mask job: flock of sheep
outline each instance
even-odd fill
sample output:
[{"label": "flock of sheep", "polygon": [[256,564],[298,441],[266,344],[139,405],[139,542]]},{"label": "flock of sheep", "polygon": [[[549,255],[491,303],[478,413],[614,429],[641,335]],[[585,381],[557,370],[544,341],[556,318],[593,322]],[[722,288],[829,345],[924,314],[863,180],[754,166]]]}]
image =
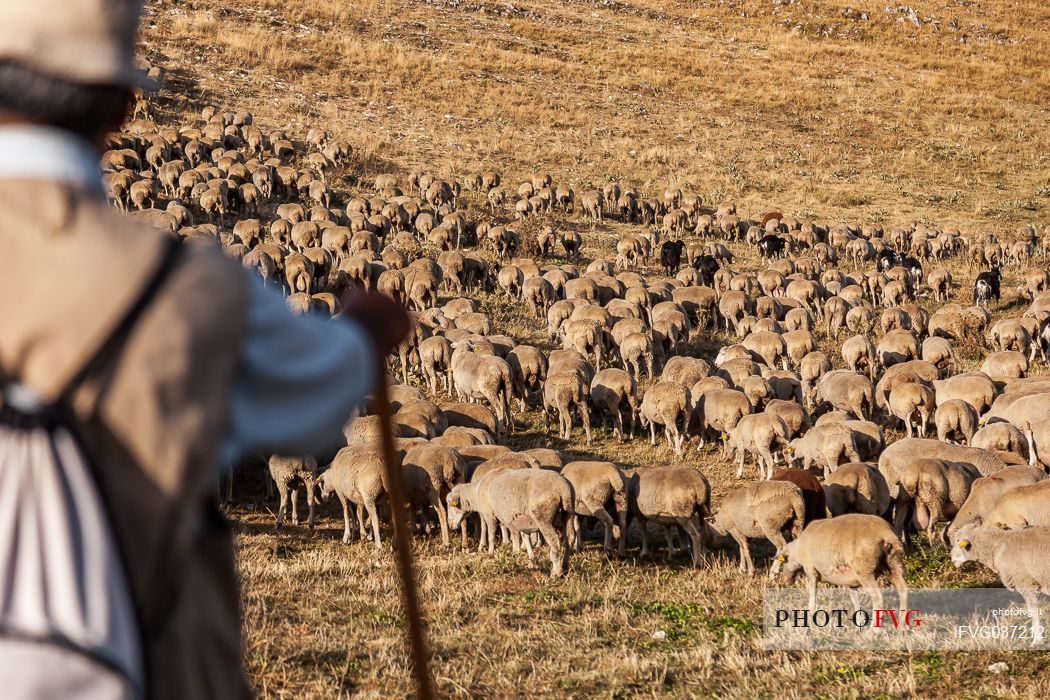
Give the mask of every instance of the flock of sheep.
[{"label": "flock of sheep", "polygon": [[[438,532],[446,545],[457,528],[462,542],[492,552],[499,539],[527,552],[546,544],[555,576],[566,574],[569,556],[597,524],[608,554],[625,555],[628,529],[637,521],[643,556],[648,554],[647,522],[663,525],[668,559],[686,542],[694,566],[731,536],[739,546],[741,569],[755,571],[748,540],[764,537],[778,548],[770,571],[790,583],[803,572],[812,592],[819,581],[874,591],[883,572],[904,595],[905,542],[915,533],[951,543],[953,562],[980,561],[1029,599],[1050,584],[1050,479],[1050,379],[1026,375],[1050,343],[1050,274],[1032,264],[1050,235],[1026,226],[1012,243],[914,224],[890,230],[842,223],[830,227],[773,211],[753,221],[728,203],[707,209],[699,197],[672,186],[653,199],[613,183],[578,193],[542,173],[509,188],[497,171],[444,180],[424,171],[377,175],[355,195],[335,175],[350,171],[351,145],[314,128],[301,139],[255,126],[251,115],[206,108],[197,124],[178,128],[156,124],[144,99],[123,132],[112,135],[102,160],[104,184],[115,206],[195,244],[218,245],[284,293],[294,311],[337,314],[340,294],[357,285],[390,294],[414,311],[418,326],[391,361],[402,382],[391,388],[399,455],[419,536]],[[378,443],[379,424],[366,408],[346,429],[347,446],[334,455],[270,458],[269,467],[279,495],[278,526],[304,489],[313,526],[315,499],[336,496],[343,506],[346,542],[357,535],[380,546],[389,515]],[[505,443],[529,405],[539,409],[561,438],[590,440],[595,423],[609,427],[618,440],[667,441],[666,463],[627,470],[607,461],[571,461],[556,449],[513,450]],[[529,346],[500,331],[476,301],[484,291],[526,308],[548,339]],[[748,482],[718,495],[689,457],[713,444]],[[1000,275],[1009,266],[1022,276],[1028,307],[992,317],[989,306],[1002,308]],[[946,265],[964,257],[974,274],[971,307],[948,302],[957,283]],[[585,259],[583,230],[599,248],[611,221],[621,222],[614,256]],[[961,372],[956,352],[984,352],[979,371]],[[715,330],[734,340],[699,358]],[[886,445],[887,428],[908,435]]]}]

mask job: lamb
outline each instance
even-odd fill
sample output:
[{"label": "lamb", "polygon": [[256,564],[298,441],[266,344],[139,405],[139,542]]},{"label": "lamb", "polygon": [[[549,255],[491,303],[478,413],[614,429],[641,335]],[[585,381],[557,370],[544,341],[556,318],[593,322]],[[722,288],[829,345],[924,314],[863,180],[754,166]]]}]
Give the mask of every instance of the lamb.
[{"label": "lamb", "polygon": [[[852,588],[863,587],[876,609],[883,608],[883,596],[876,579],[887,570],[899,597],[899,608],[906,610],[908,590],[904,577],[903,544],[886,521],[876,516],[863,514],[848,514],[833,518],[816,521],[805,528],[798,538],[788,543],[777,553],[770,575],[773,580],[780,572],[783,584],[792,585],[801,571],[806,576],[810,611],[816,610],[816,585],[822,580],[832,585]],[[855,594],[851,589],[854,606],[859,607]]]},{"label": "lamb", "polygon": [[590,416],[587,404],[588,387],[577,373],[571,372],[556,372],[548,376],[543,388],[544,430],[549,430],[551,413],[557,412],[559,423],[559,437],[566,440],[571,439],[574,412],[579,413],[585,432],[587,445],[591,444]]},{"label": "lamb", "polygon": [[779,416],[769,413],[758,413],[743,416],[729,433],[727,446],[738,462],[737,479],[742,478],[746,453],[750,451],[755,457],[761,479],[771,479],[774,463],[773,449],[784,449],[787,444],[787,428],[784,422]]},{"label": "lamb", "polygon": [[987,567],[997,574],[1006,588],[1022,595],[1028,608],[1032,633],[1032,645],[1043,642],[1044,636],[1038,603],[1039,594],[1050,592],[1050,528],[1036,527],[1013,531],[1005,531],[968,524],[959,529],[952,537],[951,559],[957,569],[968,561],[975,561]]},{"label": "lamb", "polygon": [[474,352],[474,344],[468,340],[461,340],[452,344],[453,351],[451,359],[452,377],[457,396],[473,399],[484,399],[495,412],[497,421],[496,432],[500,434],[512,433],[512,423],[510,415],[510,401],[513,390],[512,372],[507,362],[501,358]]},{"label": "lamb", "polygon": [[802,437],[791,441],[785,449],[790,465],[802,460],[804,470],[809,468],[814,462],[823,467],[825,480],[835,470],[843,458],[848,462],[860,461],[855,435],[849,427],[838,423],[828,423],[823,425],[816,425]]},{"label": "lamb", "polygon": [[824,489],[828,509],[833,518],[852,512],[888,518],[891,502],[889,488],[886,480],[873,463],[851,462],[840,466],[825,480]]},{"label": "lamb", "polygon": [[[421,517],[427,506],[432,507],[437,515],[443,543],[449,546],[449,533],[444,499],[455,485],[464,481],[465,475],[465,463],[457,451],[451,448],[438,445],[424,444],[409,449],[404,458],[402,466],[406,495],[411,503],[420,507]],[[467,532],[463,529],[462,534],[464,547]]]},{"label": "lamb", "polygon": [[751,575],[755,569],[748,542],[749,538],[764,537],[781,549],[787,544],[783,531],[790,529],[794,537],[802,530],[805,516],[805,507],[801,489],[793,483],[782,481],[764,481],[740,488],[728,494],[715,514],[711,526],[714,532],[722,536],[731,535],[739,545],[741,554],[740,569]]},{"label": "lamb", "polygon": [[902,536],[909,518],[917,530],[924,531],[929,541],[933,542],[934,528],[939,522],[951,521],[968,496],[971,483],[980,476],[971,465],[932,458],[918,458],[912,460],[895,473],[895,480],[886,479],[891,495],[895,497],[894,510],[894,529]]},{"label": "lamb", "polygon": [[[576,515],[596,518],[604,527],[604,549],[609,552],[613,538],[617,540],[617,550],[621,559],[625,554],[627,519],[628,511],[626,478],[620,468],[610,462],[592,461],[575,461],[564,465],[560,472],[571,484],[576,495],[575,510]],[[582,533],[577,523],[575,549],[582,549]],[[619,522],[615,522],[607,507],[611,507]]]},{"label": "lamb", "polygon": [[954,434],[961,438],[964,444],[972,444],[972,440],[977,430],[978,416],[973,407],[960,399],[952,399],[937,406],[934,419],[937,431],[937,439],[943,442],[947,442],[949,437]]},{"label": "lamb", "polygon": [[668,445],[681,459],[687,437],[692,406],[688,389],[669,381],[659,380],[644,393],[640,408],[640,417],[643,428],[648,426],[650,430],[650,444],[656,445],[656,425],[663,425]]},{"label": "lamb", "polygon": [[382,457],[376,451],[355,447],[345,447],[338,452],[330,466],[317,480],[323,500],[327,501],[334,492],[343,507],[344,521],[343,543],[349,543],[351,539],[351,503],[356,504],[356,519],[361,540],[365,539],[364,511],[367,511],[372,528],[372,536],[377,549],[382,549],[377,504],[387,493]]},{"label": "lamb", "polygon": [[950,540],[958,530],[968,524],[982,525],[1006,492],[1019,487],[1032,485],[1044,479],[1043,470],[1024,465],[1008,466],[994,475],[980,478],[972,482],[969,494],[946,531]]},{"label": "lamb", "polygon": [[[573,532],[575,496],[572,485],[562,475],[546,470],[505,469],[488,473],[477,482],[455,487],[447,497],[450,527],[458,527],[466,513],[476,510],[481,515],[488,538],[490,553],[494,551],[494,531],[497,523],[509,529],[514,540],[520,535],[539,532],[550,549],[551,577],[556,578],[564,575],[569,555],[568,539]],[[535,561],[530,537],[523,537],[530,563]]]},{"label": "lamb", "polygon": [[1019,529],[1027,527],[1050,527],[1050,510],[1046,507],[1050,499],[1050,480],[1041,480],[1032,484],[1019,486],[1005,491],[1001,496],[993,509],[983,520],[984,525],[1001,529]]},{"label": "lamb", "polygon": [[611,417],[613,421],[614,433],[621,442],[624,438],[624,428],[622,410],[627,412],[629,423],[629,434],[633,437],[635,430],[636,416],[638,412],[637,385],[633,377],[626,371],[613,368],[607,368],[597,373],[591,383],[590,392],[590,400],[604,421]]},{"label": "lamb", "polygon": [[704,547],[706,526],[704,521],[710,511],[710,487],[706,478],[699,470],[686,466],[668,466],[636,469],[623,472],[628,480],[630,514],[640,522],[642,538],[642,556],[648,556],[648,541],[646,523],[650,520],[664,525],[668,546],[667,560],[670,561],[674,553],[671,541],[671,531],[668,526],[676,525],[685,530],[691,541],[693,567],[699,566]]},{"label": "lamb", "polygon": [[299,488],[304,486],[309,511],[307,523],[309,529],[313,530],[315,510],[314,488],[318,469],[317,460],[311,457],[287,457],[272,455],[268,462],[270,475],[276,485],[279,498],[279,506],[275,527],[280,528],[284,523],[288,502],[291,501],[292,521],[299,524],[297,500]]}]

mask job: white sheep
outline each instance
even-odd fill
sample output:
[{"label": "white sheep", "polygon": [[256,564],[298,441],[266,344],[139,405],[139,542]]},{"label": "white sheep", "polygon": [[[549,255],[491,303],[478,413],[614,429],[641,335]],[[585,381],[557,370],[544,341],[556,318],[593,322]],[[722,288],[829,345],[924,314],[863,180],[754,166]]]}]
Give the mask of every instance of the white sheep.
[{"label": "white sheep", "polygon": [[1009,531],[983,527],[971,523],[962,527],[952,535],[951,560],[957,568],[970,561],[975,561],[987,567],[997,574],[1007,589],[1021,594],[1029,611],[1031,630],[1031,644],[1035,645],[1044,639],[1038,603],[1039,593],[1050,594],[1050,527],[1035,527]]},{"label": "white sheep", "polygon": [[907,609],[907,588],[904,578],[904,545],[886,520],[876,516],[861,514],[846,514],[838,517],[813,521],[806,527],[798,538],[788,543],[777,553],[770,575],[772,579],[782,572],[782,581],[788,585],[793,583],[801,571],[807,576],[809,610],[815,610],[817,584],[822,580],[832,585],[848,587],[855,607],[859,607],[858,599],[852,589],[858,587],[864,588],[876,609],[883,607],[883,597],[876,578],[887,570],[900,599],[900,608]]}]

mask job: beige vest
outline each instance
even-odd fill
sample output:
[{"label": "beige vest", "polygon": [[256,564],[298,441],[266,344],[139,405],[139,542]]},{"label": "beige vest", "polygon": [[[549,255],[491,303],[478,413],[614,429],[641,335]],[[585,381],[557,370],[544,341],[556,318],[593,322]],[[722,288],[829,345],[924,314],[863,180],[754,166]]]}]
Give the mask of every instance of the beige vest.
[{"label": "beige vest", "polygon": [[[222,517],[207,507],[215,488],[214,454],[223,431],[245,315],[247,293],[239,267],[215,248],[191,246],[136,326],[121,353],[76,391],[73,402],[86,452],[98,468],[101,493],[115,520],[115,534],[129,570],[132,593],[144,635],[146,667],[151,697],[165,699],[240,698],[250,694],[241,670],[239,607],[230,534]],[[155,231],[120,216],[107,205],[70,186],[46,182],[0,181],[0,368],[48,400],[54,399],[77,370],[87,362],[138,296],[162,252],[162,238]]]}]

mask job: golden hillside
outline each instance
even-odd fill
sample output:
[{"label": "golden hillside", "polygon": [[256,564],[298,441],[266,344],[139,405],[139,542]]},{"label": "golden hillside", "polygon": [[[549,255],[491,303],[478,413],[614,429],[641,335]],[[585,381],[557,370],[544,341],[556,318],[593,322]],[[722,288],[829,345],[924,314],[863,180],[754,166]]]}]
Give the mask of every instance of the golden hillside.
[{"label": "golden hillside", "polygon": [[352,0],[229,0],[225,2],[153,3],[145,38],[147,55],[169,70],[171,110],[195,110],[206,103],[252,111],[263,124],[296,128],[318,124],[350,140],[364,157],[367,173],[423,165],[452,175],[491,166],[514,178],[542,168],[579,187],[615,179],[634,184],[645,192],[678,181],[712,201],[733,199],[757,209],[774,208],[811,216],[892,223],[918,219],[941,225],[1012,232],[1018,224],[1043,222],[1050,192],[1050,5],[1040,0],[1013,2],[917,2],[910,6],[852,5],[837,0],[635,1]]}]

